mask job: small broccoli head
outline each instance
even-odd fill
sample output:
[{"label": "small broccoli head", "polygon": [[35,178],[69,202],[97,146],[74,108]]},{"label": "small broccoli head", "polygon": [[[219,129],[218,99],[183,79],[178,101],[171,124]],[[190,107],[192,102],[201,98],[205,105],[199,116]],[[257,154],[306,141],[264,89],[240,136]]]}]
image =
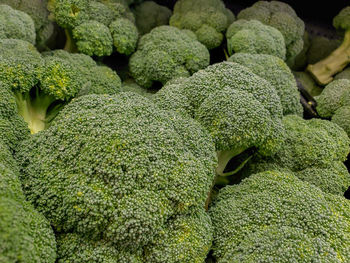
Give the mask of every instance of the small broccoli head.
[{"label": "small broccoli head", "polygon": [[179,77],[186,77],[203,68],[209,65],[209,53],[205,46],[183,31],[177,28],[169,26],[162,26],[155,28],[149,33],[145,35],[140,39],[137,50],[130,58],[129,65],[131,73],[137,83],[142,86],[147,87],[151,87],[154,81],[160,82],[164,84],[171,79]]},{"label": "small broccoli head", "polygon": [[303,112],[302,106],[300,102],[300,94],[298,90],[296,81],[289,67],[285,64],[283,60],[275,56],[269,55],[259,54],[255,54],[237,53],[230,57],[227,61],[235,62],[247,67],[254,73],[270,82],[275,88],[280,98],[283,109],[283,115],[294,114],[302,116]]},{"label": "small broccoli head", "polygon": [[265,25],[259,21],[255,20],[248,20],[240,19],[231,24],[228,29],[226,33],[228,51],[231,56],[234,53],[268,54],[273,55],[280,58],[284,60],[286,55],[286,50],[283,36],[278,30],[273,27]]},{"label": "small broccoli head", "polygon": [[138,37],[138,33],[137,29],[133,23],[129,20],[125,18],[118,18],[110,24],[109,28],[113,39],[113,42],[114,46],[119,53],[127,55],[131,55],[135,50],[137,45]]},{"label": "small broccoli head", "polygon": [[239,13],[237,17],[239,19],[253,20],[258,20],[265,24],[273,27],[279,30],[283,35],[286,47],[286,61],[294,62],[295,57],[302,51],[303,47],[303,38],[305,26],[303,21],[298,17],[292,7],[287,4],[283,2],[277,1],[258,1],[250,7],[246,8]]},{"label": "small broccoli head", "polygon": [[154,28],[158,26],[165,25],[169,24],[169,20],[172,14],[171,10],[165,6],[160,5],[153,1],[145,1],[136,6],[133,11],[136,21],[136,25],[141,35],[148,33]]},{"label": "small broccoli head", "polygon": [[32,44],[36,44],[35,43],[36,36],[34,23],[31,17],[27,14],[21,11],[13,9],[13,8],[7,5],[1,4],[0,7],[0,39],[18,39],[22,40],[27,41]]},{"label": "small broccoli head", "polygon": [[195,32],[199,41],[206,46],[209,50],[218,47],[224,39],[224,35],[223,34],[229,25],[233,22],[235,18],[231,11],[225,8],[224,3],[220,0],[194,0],[178,0],[174,7],[174,12],[169,21],[170,25],[183,29],[188,29]]}]

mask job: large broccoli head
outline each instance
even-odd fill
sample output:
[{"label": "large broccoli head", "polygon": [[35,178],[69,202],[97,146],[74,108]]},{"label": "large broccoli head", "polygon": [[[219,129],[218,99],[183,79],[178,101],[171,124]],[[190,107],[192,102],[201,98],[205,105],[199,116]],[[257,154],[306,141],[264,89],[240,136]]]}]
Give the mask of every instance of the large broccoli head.
[{"label": "large broccoli head", "polygon": [[254,20],[248,20],[240,19],[231,24],[228,28],[226,34],[228,51],[229,55],[236,53],[266,54],[275,56],[285,60],[286,56],[286,50],[283,36],[276,28],[262,24],[260,21]]},{"label": "large broccoli head", "polygon": [[253,20],[251,19],[258,20],[267,25],[274,27],[279,30],[282,34],[284,38],[286,47],[286,60],[288,64],[294,64],[294,60],[297,55],[302,51],[303,47],[303,38],[305,27],[304,22],[299,18],[291,6],[283,2],[277,1],[258,1],[250,7],[243,10],[238,14],[237,18],[240,19]]},{"label": "large broccoli head", "polygon": [[139,41],[137,50],[131,57],[129,63],[130,70],[133,77],[138,84],[145,87],[151,87],[154,82],[160,82],[164,84],[171,79],[179,77],[187,77],[195,72],[208,66],[210,58],[209,53],[206,47],[197,41],[193,33],[189,31],[181,30],[175,27],[169,26],[161,26],[155,28],[149,33],[143,36]]},{"label": "large broccoli head", "polygon": [[219,46],[224,38],[224,33],[228,26],[233,22],[235,18],[233,14],[229,9],[225,8],[223,1],[219,0],[180,0],[175,3],[173,14],[171,17],[169,22],[171,26],[177,27],[181,29],[188,29],[194,32],[200,42],[206,46],[209,50]]},{"label": "large broccoli head", "polygon": [[300,93],[299,93],[296,81],[289,67],[285,64],[283,60],[275,56],[269,55],[259,54],[255,54],[237,53],[230,57],[227,61],[235,62],[247,67],[254,73],[270,82],[275,88],[280,98],[283,109],[283,114],[286,115],[290,114],[294,114],[302,116],[303,112],[303,108],[300,102]]},{"label": "large broccoli head", "polygon": [[199,121],[211,134],[215,142],[219,158],[218,174],[222,174],[227,163],[231,158],[250,149],[256,149],[264,155],[270,155],[278,149],[283,138],[284,130],[282,124],[282,109],[279,97],[275,89],[269,82],[253,73],[247,68],[236,63],[224,62],[212,65],[203,70],[199,71],[189,78],[173,82],[164,86],[153,98],[163,107],[172,109],[189,115]]},{"label": "large broccoli head", "polygon": [[[182,239],[167,237],[166,230],[169,220],[177,216],[193,214],[195,210],[203,209],[215,174],[216,158],[214,145],[208,133],[195,121],[167,111],[162,110],[146,98],[135,93],[123,92],[116,96],[98,95],[87,95],[74,100],[63,109],[49,128],[35,135],[21,145],[22,149],[17,156],[22,168],[22,180],[27,197],[49,220],[57,232],[62,233],[73,232],[91,239],[102,238],[112,243],[119,249],[125,247],[138,249],[155,241],[159,234],[174,242]],[[205,246],[200,246],[196,253],[204,254],[209,248],[208,242],[201,241]],[[188,227],[184,231],[188,235]]]},{"label": "large broccoli head", "polygon": [[343,41],[340,46],[333,51],[329,56],[322,60],[312,65],[310,64],[307,69],[312,75],[319,84],[323,85],[327,84],[333,80],[333,75],[337,73],[342,71],[350,62],[350,5],[341,10],[339,14],[333,19],[333,26],[340,32],[344,34]]},{"label": "large broccoli head", "polygon": [[213,250],[218,262],[266,262],[286,262],[290,261],[301,262],[323,261],[332,262],[345,262],[349,260],[350,236],[349,232],[350,222],[347,216],[350,211],[350,205],[344,202],[350,202],[342,197],[336,198],[330,197],[332,201],[318,188],[300,180],[293,173],[270,171],[253,175],[246,179],[238,185],[228,186],[222,189],[210,210],[214,228],[214,241]]}]

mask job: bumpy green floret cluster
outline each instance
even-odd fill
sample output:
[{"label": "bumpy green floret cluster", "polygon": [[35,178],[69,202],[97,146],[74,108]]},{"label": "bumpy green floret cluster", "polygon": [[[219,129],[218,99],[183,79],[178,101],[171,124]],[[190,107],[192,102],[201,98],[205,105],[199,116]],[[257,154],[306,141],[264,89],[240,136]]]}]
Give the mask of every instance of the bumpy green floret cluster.
[{"label": "bumpy green floret cluster", "polygon": [[170,19],[170,25],[183,29],[188,29],[194,32],[200,42],[206,46],[209,50],[220,46],[224,38],[224,33],[227,28],[235,19],[235,17],[231,11],[225,7],[223,1],[219,0],[178,0],[175,5],[172,17]]},{"label": "bumpy green floret cluster", "polygon": [[[33,136],[22,145],[22,150],[17,154],[22,170],[22,180],[27,197],[49,220],[58,233],[74,233],[88,239],[103,240],[113,244],[117,250],[124,249],[141,249],[145,246],[150,249],[150,254],[158,253],[165,258],[168,253],[174,262],[187,262],[188,257],[199,258],[203,261],[210,247],[210,234],[211,228],[207,216],[201,215],[215,174],[216,158],[214,145],[209,135],[196,121],[161,109],[146,98],[134,93],[123,92],[116,96],[98,95],[83,96],[74,100],[62,110],[49,128]],[[187,247],[186,257],[180,251],[190,240],[194,240],[191,248]],[[181,217],[186,215],[191,218],[182,221]],[[167,243],[156,242],[167,239]],[[162,244],[165,250],[158,248]],[[159,262],[146,260],[142,262]]]},{"label": "bumpy green floret cluster", "polygon": [[187,77],[199,70],[209,66],[209,53],[206,47],[196,40],[195,36],[192,32],[178,29],[178,28],[170,26],[161,26],[156,28],[155,28],[149,33],[143,36],[138,43],[137,51],[130,57],[129,65],[131,73],[137,83],[142,86],[147,87],[151,87],[154,82],[160,82],[164,84],[171,79],[179,77]]},{"label": "bumpy green floret cluster", "polygon": [[72,52],[76,49],[81,52],[90,56],[108,56],[112,54],[114,47],[117,52],[122,54],[129,55],[135,51],[138,38],[138,32],[134,22],[134,17],[126,4],[121,1],[113,1],[77,0],[49,0],[49,9],[51,12],[51,17],[56,21],[59,26],[63,27],[66,31],[67,40],[65,49]]},{"label": "bumpy green floret cluster", "polygon": [[217,262],[288,262],[292,261],[299,262],[311,262],[315,260],[321,262],[343,262],[348,260],[350,239],[348,229],[350,225],[347,216],[350,211],[347,201],[341,197],[339,199],[324,193],[318,188],[300,180],[293,173],[270,171],[253,175],[238,185],[227,186],[221,190],[210,211],[215,233],[213,249]]},{"label": "bumpy green floret cluster", "polygon": [[283,2],[277,1],[259,1],[249,7],[243,10],[238,14],[237,19],[258,20],[263,23],[270,26],[274,27],[279,30],[282,34],[284,38],[286,47],[286,60],[288,64],[294,64],[294,60],[297,55],[302,51],[303,47],[303,37],[305,28],[304,23],[297,15],[293,9],[287,4]]},{"label": "bumpy green floret cluster", "polygon": [[289,67],[285,64],[283,60],[275,56],[270,55],[258,54],[253,54],[237,53],[230,57],[227,61],[235,62],[247,67],[254,73],[270,82],[275,88],[280,98],[283,109],[283,115],[294,114],[302,116],[303,112],[302,106],[300,102],[300,94],[298,90],[296,81]]},{"label": "bumpy green floret cluster", "polygon": [[261,158],[260,156],[253,158],[247,167],[245,172],[247,175],[263,171],[272,170],[286,170],[294,172],[299,178],[317,186],[324,191],[334,194],[343,195],[350,184],[350,176],[341,162],[345,161],[350,150],[350,140],[344,130],[337,125],[329,121],[317,119],[305,120],[300,117],[292,115],[284,116],[283,122],[286,132],[286,139],[280,150],[274,156]]},{"label": "bumpy green floret cluster", "polygon": [[282,34],[278,30],[273,27],[262,24],[260,21],[254,20],[248,20],[240,19],[231,24],[227,30],[226,34],[228,51],[230,55],[237,53],[264,54],[272,55],[280,58],[285,60],[286,56],[286,51],[284,39]]},{"label": "bumpy green floret cluster", "polygon": [[154,28],[158,26],[165,25],[169,24],[169,20],[172,14],[171,10],[165,6],[160,5],[153,1],[145,1],[135,7],[133,11],[134,15],[135,15],[136,25],[138,29],[140,34],[143,35],[150,32]]}]

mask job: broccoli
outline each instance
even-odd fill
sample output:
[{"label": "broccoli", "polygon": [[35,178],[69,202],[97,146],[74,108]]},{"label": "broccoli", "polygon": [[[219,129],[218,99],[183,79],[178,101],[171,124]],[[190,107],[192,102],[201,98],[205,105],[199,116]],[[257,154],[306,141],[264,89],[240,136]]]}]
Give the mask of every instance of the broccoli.
[{"label": "broccoli", "polygon": [[65,50],[72,52],[77,50],[90,56],[109,56],[113,51],[113,47],[121,54],[129,55],[135,51],[138,38],[137,28],[134,24],[134,18],[128,7],[120,1],[113,1],[103,0],[99,1],[91,0],[49,0],[48,7],[51,13],[51,19],[55,20],[57,24],[65,29],[67,39],[66,43]]},{"label": "broccoli", "polygon": [[171,79],[179,77],[187,77],[199,70],[209,65],[209,53],[205,46],[196,40],[195,36],[191,31],[187,32],[171,26],[160,26],[155,28],[149,33],[141,37],[136,52],[130,57],[129,64],[131,74],[137,83],[143,87],[150,88],[154,82],[160,82],[164,84]]},{"label": "broccoli", "polygon": [[288,66],[290,66],[292,70],[304,70],[306,67],[308,63],[307,60],[308,59],[307,54],[309,52],[310,44],[311,46],[310,40],[311,42],[310,37],[307,31],[304,31],[303,40],[303,48],[300,52],[295,58],[293,63]]},{"label": "broccoli", "polygon": [[27,14],[21,11],[16,10],[9,6],[4,4],[0,4],[0,39],[8,39],[6,38],[19,39],[24,40],[30,42],[31,44],[35,44],[36,35],[35,30],[34,23],[31,17]]},{"label": "broccoli", "polygon": [[240,19],[231,24],[228,28],[226,33],[228,52],[230,56],[236,53],[266,54],[275,56],[280,58],[284,60],[286,55],[286,50],[283,36],[278,30],[273,27],[262,24],[260,21],[254,20],[248,20]]},{"label": "broccoli", "polygon": [[335,75],[334,80],[342,79],[346,79],[350,80],[350,67],[349,67],[345,69],[341,72]]},{"label": "broccoli", "polygon": [[124,92],[134,92],[146,97],[152,97],[153,93],[152,90],[144,88],[140,86],[132,79],[127,79],[122,82],[121,90],[119,91]]},{"label": "broccoli", "polygon": [[252,6],[242,10],[237,16],[238,19],[254,20],[258,20],[263,23],[270,26],[274,27],[279,30],[282,34],[284,38],[286,47],[286,60],[288,65],[293,65],[296,57],[303,49],[303,37],[305,29],[304,22],[298,17],[293,8],[284,2],[276,1],[266,2],[268,1],[258,1],[252,5]]},{"label": "broccoli", "polygon": [[325,58],[333,52],[341,43],[342,42],[337,39],[331,39],[322,36],[318,36],[311,38],[311,40],[310,47],[307,53],[307,63],[309,64],[313,64]]},{"label": "broccoli", "polygon": [[[102,239],[112,243],[118,251],[123,249],[136,250],[150,246],[156,239],[160,235],[170,241],[162,245],[165,255],[159,255],[165,258],[167,253],[179,254],[179,262],[187,262],[189,256],[182,260],[179,252],[184,244],[193,242],[189,252],[193,258],[206,256],[210,246],[210,235],[205,235],[209,222],[201,216],[196,222],[197,210],[203,210],[215,174],[216,158],[214,144],[209,134],[194,120],[186,118],[169,111],[162,110],[150,100],[135,93],[123,92],[116,95],[88,95],[73,99],[59,114],[48,129],[36,134],[21,144],[21,150],[15,155],[21,167],[21,179],[28,200],[32,202],[38,211],[46,216],[58,234],[74,233],[90,240]],[[173,237],[167,225],[171,219],[189,215],[189,220],[180,221],[173,226],[180,238]],[[155,247],[149,252],[157,254],[162,250]]]},{"label": "broccoli", "polygon": [[308,93],[310,95],[313,97],[320,95],[323,89],[320,87],[308,73],[301,71],[294,71],[293,73],[296,79]]},{"label": "broccoli", "polygon": [[134,15],[135,15],[136,25],[139,31],[140,35],[143,35],[150,32],[154,28],[158,26],[165,25],[169,24],[169,20],[172,14],[171,10],[165,6],[160,5],[153,1],[145,1],[135,7],[133,11]]},{"label": "broccoli", "polygon": [[345,161],[350,151],[350,140],[346,133],[338,125],[326,120],[317,119],[305,120],[298,116],[290,115],[284,117],[283,123],[286,131],[286,139],[283,145],[275,155],[268,157],[254,156],[247,165],[242,173],[245,176],[259,172],[270,170],[292,171],[299,178],[317,186],[328,193],[343,195],[350,183],[350,176],[341,162]]},{"label": "broccoli", "polygon": [[178,28],[191,30],[195,33],[199,41],[203,44],[210,50],[219,46],[222,42],[224,38],[224,33],[229,25],[235,20],[235,17],[231,11],[225,7],[223,1],[219,0],[178,0],[174,7],[173,14],[170,18],[169,24]]},{"label": "broccoli", "polygon": [[338,30],[344,33],[343,41],[340,46],[333,51],[329,56],[318,62],[314,64],[310,64],[307,69],[312,75],[319,84],[324,85],[330,83],[333,79],[333,75],[337,73],[342,71],[347,65],[350,61],[350,5],[341,10],[339,14],[333,19],[333,26]]},{"label": "broccoli", "polygon": [[214,228],[214,237],[213,252],[218,262],[285,262],[289,261],[302,262],[320,261],[335,262],[349,262],[350,235],[347,230],[350,226],[350,220],[346,217],[350,212],[350,205],[344,202],[349,202],[342,197],[336,198],[324,193],[318,188],[300,180],[292,172],[268,171],[252,175],[237,185],[227,186],[220,191],[213,205],[210,209],[210,214]]},{"label": "broccoli", "polygon": [[[212,65],[203,70],[199,71],[187,79],[180,80],[165,86],[154,95],[154,99],[161,107],[185,113],[197,120],[207,129],[214,139],[219,160],[217,175],[228,175],[225,171],[225,167],[231,158],[257,150],[264,155],[271,155],[279,148],[283,138],[284,130],[282,124],[282,106],[278,95],[272,84],[256,75],[247,68],[236,63],[224,62]],[[236,167],[238,170],[243,162]]]},{"label": "broccoli", "polygon": [[300,93],[299,93],[296,81],[291,71],[284,61],[277,57],[276,56],[260,54],[253,54],[237,53],[230,57],[227,61],[235,62],[247,67],[254,73],[270,82],[275,88],[280,98],[283,109],[283,114],[286,115],[290,114],[303,115],[303,108],[300,102]]}]

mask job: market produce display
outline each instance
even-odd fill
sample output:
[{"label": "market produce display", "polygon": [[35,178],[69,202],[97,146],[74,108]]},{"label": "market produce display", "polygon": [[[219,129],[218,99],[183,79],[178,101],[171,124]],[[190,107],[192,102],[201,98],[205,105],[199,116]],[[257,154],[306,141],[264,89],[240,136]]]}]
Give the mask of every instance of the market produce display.
[{"label": "market produce display", "polygon": [[280,1],[257,1],[251,5],[242,2],[215,0],[142,1],[137,0],[0,0],[0,263],[313,263],[350,263],[350,165],[350,81],[349,52],[350,6],[340,6],[337,14],[332,15],[334,29],[332,34],[321,35],[312,30],[309,22],[290,5]]}]

